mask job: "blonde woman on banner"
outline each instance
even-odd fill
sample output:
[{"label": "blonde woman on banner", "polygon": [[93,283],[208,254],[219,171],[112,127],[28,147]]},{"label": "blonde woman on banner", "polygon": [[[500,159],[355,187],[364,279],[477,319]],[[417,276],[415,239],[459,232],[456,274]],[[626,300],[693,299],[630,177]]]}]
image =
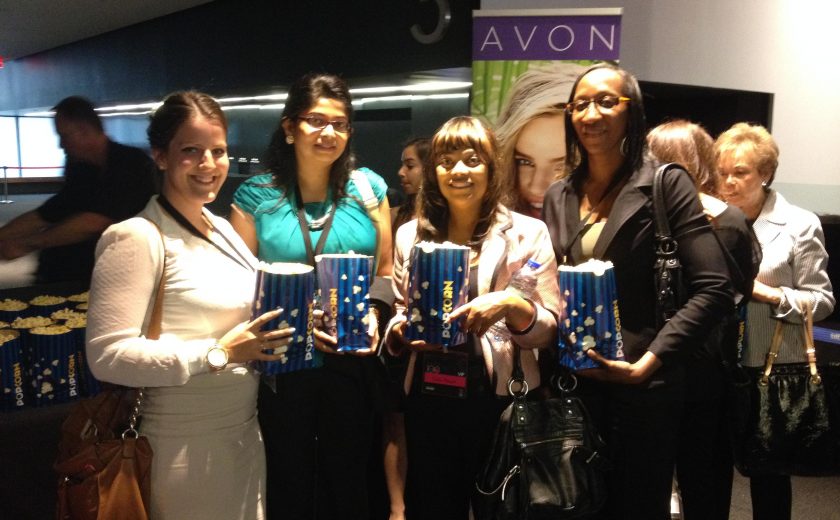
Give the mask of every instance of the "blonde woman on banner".
[{"label": "blonde woman on banner", "polygon": [[514,190],[510,209],[535,218],[541,218],[543,200],[545,192],[552,183],[565,175],[565,105],[575,78],[585,68],[575,64],[568,64],[558,71],[533,70],[525,72],[516,81],[498,118],[496,126],[499,145],[501,170],[513,180]]}]

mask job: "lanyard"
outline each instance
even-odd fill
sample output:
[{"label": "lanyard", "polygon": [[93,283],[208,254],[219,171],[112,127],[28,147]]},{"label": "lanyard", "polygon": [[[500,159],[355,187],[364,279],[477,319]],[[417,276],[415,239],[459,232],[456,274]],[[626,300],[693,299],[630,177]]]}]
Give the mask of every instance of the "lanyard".
[{"label": "lanyard", "polygon": [[157,199],[162,208],[181,226],[195,236],[209,243],[224,255],[249,271],[253,271],[254,267],[248,260],[230,240],[217,228],[211,224],[212,228],[227,244],[238,256],[235,256],[202,233],[182,214],[161,194]]},{"label": "lanyard", "polygon": [[329,216],[323,226],[321,234],[313,252],[311,240],[309,225],[306,220],[304,205],[299,187],[295,185],[295,192],[297,215],[303,239],[309,265],[315,266],[315,256],[320,255],[323,251],[328,234],[329,234],[335,213],[335,209],[330,210]]}]

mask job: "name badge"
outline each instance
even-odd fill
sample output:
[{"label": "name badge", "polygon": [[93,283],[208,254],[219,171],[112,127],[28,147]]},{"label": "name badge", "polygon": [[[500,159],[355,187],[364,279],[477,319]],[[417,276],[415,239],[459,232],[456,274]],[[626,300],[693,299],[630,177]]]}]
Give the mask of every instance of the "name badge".
[{"label": "name badge", "polygon": [[466,353],[450,351],[445,353],[441,352],[423,352],[423,374],[421,392],[428,395],[457,398],[464,399],[467,395],[468,356]]}]

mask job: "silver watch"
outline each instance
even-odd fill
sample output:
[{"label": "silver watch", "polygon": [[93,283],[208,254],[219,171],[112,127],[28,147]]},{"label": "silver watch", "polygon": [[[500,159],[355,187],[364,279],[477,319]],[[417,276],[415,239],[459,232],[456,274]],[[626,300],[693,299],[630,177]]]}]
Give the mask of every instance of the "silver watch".
[{"label": "silver watch", "polygon": [[214,344],[208,351],[206,357],[208,363],[210,367],[216,370],[221,370],[225,368],[228,362],[228,353],[224,348],[217,344]]}]

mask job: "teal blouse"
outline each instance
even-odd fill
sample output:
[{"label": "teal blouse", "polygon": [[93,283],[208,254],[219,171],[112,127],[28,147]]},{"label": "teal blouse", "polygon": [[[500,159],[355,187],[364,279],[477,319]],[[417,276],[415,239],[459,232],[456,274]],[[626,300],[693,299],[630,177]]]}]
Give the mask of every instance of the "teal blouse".
[{"label": "teal blouse", "polygon": [[[271,185],[271,174],[261,174],[253,177],[241,184],[234,194],[233,201],[240,209],[254,217],[258,242],[258,259],[269,262],[292,262],[307,263],[307,255],[296,211],[295,193],[284,195],[283,190]],[[323,253],[345,253],[351,251],[361,254],[375,256],[376,230],[361,202],[362,198],[352,180],[348,180],[345,190],[349,196],[338,201],[333,222],[324,246]],[[379,203],[386,197],[387,186],[383,178],[367,168],[360,168],[368,180]],[[322,202],[314,202],[303,205],[309,221],[323,216],[330,204]],[[322,230],[309,231],[313,247],[318,243]]]}]

